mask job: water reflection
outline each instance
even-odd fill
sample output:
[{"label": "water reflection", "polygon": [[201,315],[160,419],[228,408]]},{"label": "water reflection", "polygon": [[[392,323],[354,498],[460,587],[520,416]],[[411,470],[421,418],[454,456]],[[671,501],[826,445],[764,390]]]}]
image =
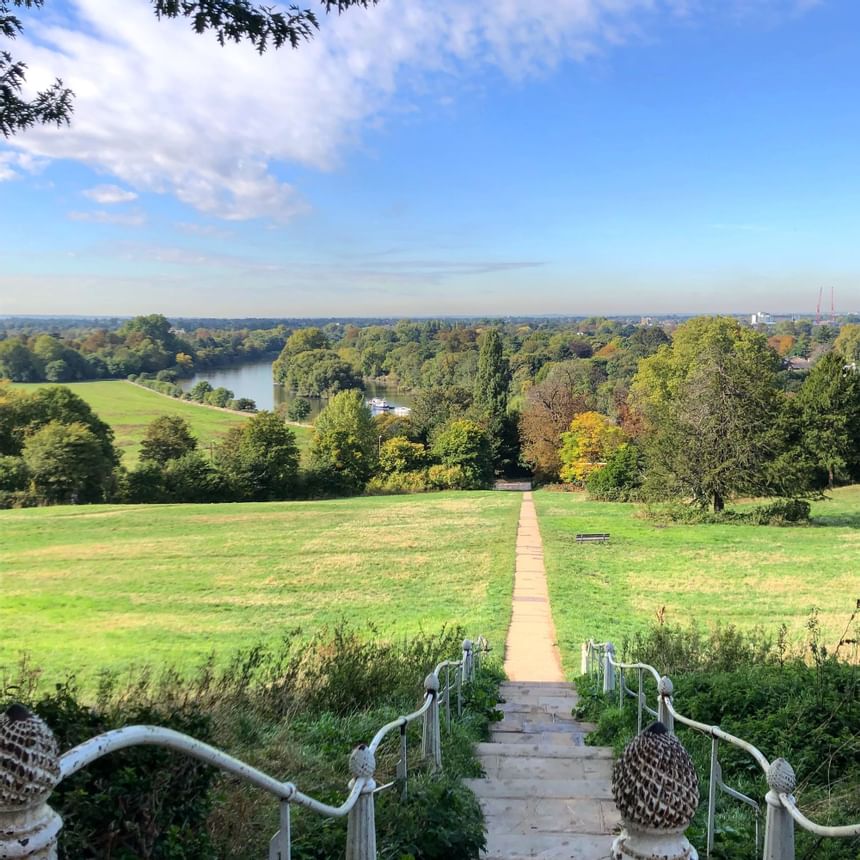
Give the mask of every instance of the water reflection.
[{"label": "water reflection", "polygon": [[[199,381],[208,381],[214,388],[223,387],[233,391],[235,398],[244,397],[254,399],[258,409],[273,409],[282,404],[289,404],[297,399],[306,399],[310,405],[312,411],[306,421],[312,422],[326,404],[325,398],[311,397],[299,398],[272,381],[272,363],[267,361],[251,363],[235,367],[197,373],[191,379],[179,381],[180,386],[187,392]],[[403,407],[411,408],[414,404],[414,395],[400,392],[381,385],[368,384],[364,393],[368,400],[374,399],[385,400],[392,408]]]}]

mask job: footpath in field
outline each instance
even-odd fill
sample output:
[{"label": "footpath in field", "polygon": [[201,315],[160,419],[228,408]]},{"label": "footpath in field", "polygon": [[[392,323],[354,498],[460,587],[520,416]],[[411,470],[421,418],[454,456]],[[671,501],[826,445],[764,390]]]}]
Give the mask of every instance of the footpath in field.
[{"label": "footpath in field", "polygon": [[506,642],[505,668],[509,681],[502,686],[504,720],[494,724],[490,742],[477,745],[486,777],[467,781],[481,802],[488,828],[487,860],[519,860],[525,858],[600,860],[609,856],[610,835],[618,820],[610,789],[612,751],[608,748],[584,746],[584,735],[593,727],[574,720],[571,713],[578,700],[574,686],[564,681],[554,630],[544,569],[542,544],[531,492],[523,496],[517,539],[512,621]]}]

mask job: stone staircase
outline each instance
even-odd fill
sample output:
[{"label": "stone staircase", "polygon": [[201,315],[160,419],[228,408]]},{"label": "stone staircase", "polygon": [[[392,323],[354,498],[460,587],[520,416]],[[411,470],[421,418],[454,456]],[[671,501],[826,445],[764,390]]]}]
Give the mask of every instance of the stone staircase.
[{"label": "stone staircase", "polygon": [[578,702],[574,686],[560,681],[544,682],[519,681],[502,684],[504,719],[494,725],[490,742],[479,744],[477,752],[487,776],[466,781],[481,801],[488,829],[487,860],[523,860],[530,857],[551,860],[604,860],[609,857],[610,835],[620,822],[611,794],[610,785],[613,760],[611,748],[584,746],[584,736],[593,726],[575,721],[570,714]]}]

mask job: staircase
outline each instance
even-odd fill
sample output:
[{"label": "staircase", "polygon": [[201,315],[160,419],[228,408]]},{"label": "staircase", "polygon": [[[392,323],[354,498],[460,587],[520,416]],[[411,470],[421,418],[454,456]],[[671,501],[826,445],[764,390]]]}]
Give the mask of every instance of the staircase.
[{"label": "staircase", "polygon": [[511,682],[502,685],[504,719],[494,725],[490,742],[479,744],[477,752],[487,776],[466,781],[482,804],[488,831],[486,860],[520,860],[524,858],[545,858],[575,860],[602,860],[609,857],[610,835],[620,820],[609,789],[613,759],[611,748],[584,746],[584,736],[593,726],[575,721],[570,714],[579,699],[572,685],[561,682]]}]

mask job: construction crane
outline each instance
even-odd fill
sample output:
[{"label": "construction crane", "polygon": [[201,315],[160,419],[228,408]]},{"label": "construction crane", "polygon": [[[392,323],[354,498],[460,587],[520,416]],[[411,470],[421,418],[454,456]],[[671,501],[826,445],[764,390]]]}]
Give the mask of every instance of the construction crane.
[{"label": "construction crane", "polygon": [[831,325],[835,325],[836,320],[835,313],[835,292],[834,287],[831,287],[831,306],[830,319],[829,321]]},{"label": "construction crane", "polygon": [[821,322],[821,305],[823,294],[823,287],[820,287],[818,301],[816,309],[816,315],[815,324],[820,326]]}]

